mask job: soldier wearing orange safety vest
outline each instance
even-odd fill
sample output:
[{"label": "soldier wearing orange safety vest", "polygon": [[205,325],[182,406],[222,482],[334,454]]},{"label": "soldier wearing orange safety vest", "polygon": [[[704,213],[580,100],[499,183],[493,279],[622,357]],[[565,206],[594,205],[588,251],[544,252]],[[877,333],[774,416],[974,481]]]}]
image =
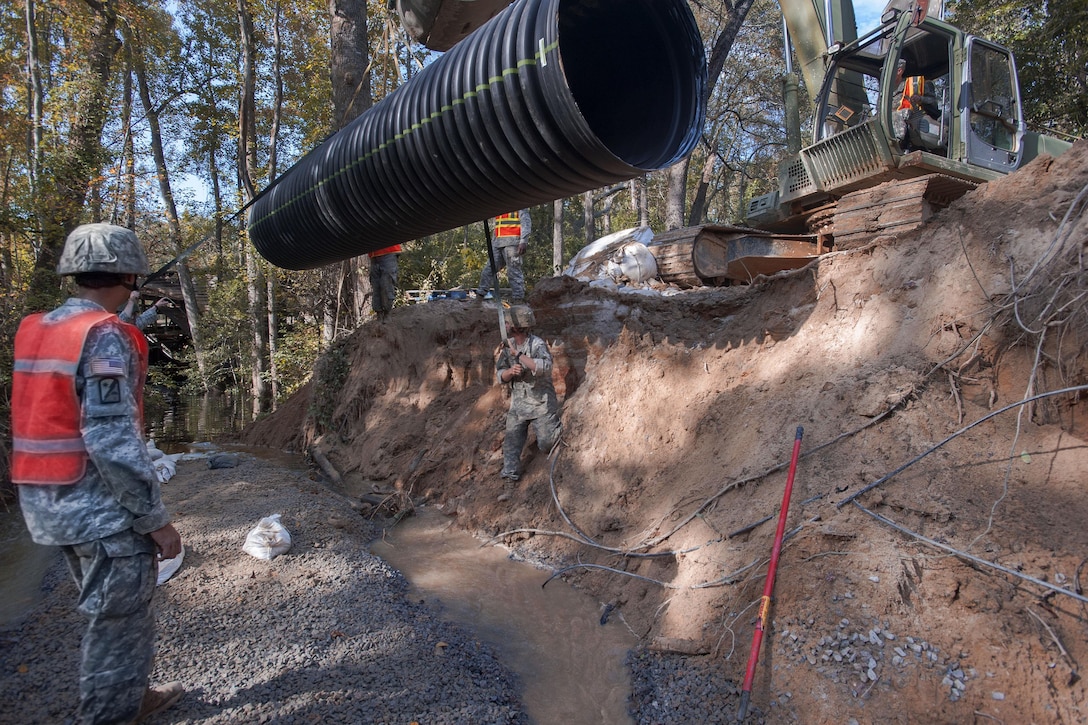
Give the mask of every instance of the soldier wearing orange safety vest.
[{"label": "soldier wearing orange safety vest", "polygon": [[927,129],[930,123],[935,124],[942,117],[937,98],[933,94],[930,84],[921,76],[906,76],[906,61],[900,59],[896,69],[896,89],[893,98],[893,109],[896,132],[902,150],[933,149],[936,144],[926,140],[922,133],[923,124]]},{"label": "soldier wearing orange safety vest", "polygon": [[372,289],[372,307],[381,323],[387,321],[395,299],[398,274],[398,258],[403,248],[398,244],[368,253],[370,265],[369,277]]},{"label": "soldier wearing orange safety vest", "polygon": [[135,326],[120,321],[114,312],[124,304],[139,275],[149,274],[148,260],[133,231],[109,224],[81,225],[68,236],[56,272],[74,278],[77,293],[52,312],[31,315],[23,320],[15,338],[11,409],[13,442],[11,472],[28,529],[35,543],[60,547],[79,591],[79,611],[89,620],[82,644],[79,721],[86,724],[139,722],[175,703],[185,691],[179,682],[153,688],[147,686],[153,659],[155,627],[152,599],[157,579],[157,558],[172,559],[181,552],[181,540],[161,499],[159,484],[143,436],[141,401],[147,366],[147,342]]},{"label": "soldier wearing orange safety vest", "polygon": [[531,218],[528,208],[519,211],[503,214],[495,218],[493,238],[491,242],[497,268],[493,271],[489,262],[485,262],[476,292],[478,298],[490,299],[491,294],[490,290],[497,284],[496,273],[505,268],[511,289],[513,302],[523,301],[526,293],[524,275],[522,269],[522,256],[526,250],[531,230]]}]

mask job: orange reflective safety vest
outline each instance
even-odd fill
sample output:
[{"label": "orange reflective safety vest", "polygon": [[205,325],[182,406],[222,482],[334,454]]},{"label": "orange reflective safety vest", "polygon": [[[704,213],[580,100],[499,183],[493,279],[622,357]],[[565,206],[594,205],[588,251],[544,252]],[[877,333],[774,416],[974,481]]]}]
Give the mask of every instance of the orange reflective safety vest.
[{"label": "orange reflective safety vest", "polygon": [[[60,485],[77,483],[86,472],[88,457],[81,435],[81,411],[75,381],[86,337],[94,325],[117,316],[103,310],[84,312],[57,322],[44,322],[42,313],[33,314],[23,320],[15,336],[11,407],[13,445],[11,467],[11,481],[16,484]],[[138,372],[140,382],[147,373],[148,346],[143,334],[134,326],[122,322],[121,327],[128,333],[139,354],[140,368]],[[139,413],[142,426],[142,382],[136,388]]]},{"label": "orange reflective safety vest", "polygon": [[506,237],[521,237],[521,228],[519,211],[501,215],[495,218],[495,235],[497,238]]},{"label": "orange reflective safety vest", "polygon": [[401,253],[402,249],[400,244],[398,244],[367,253],[369,258],[373,258],[393,253]]},{"label": "orange reflective safety vest", "polygon": [[924,95],[925,79],[921,76],[913,76],[905,79],[903,95],[899,106],[897,110],[911,109],[913,106],[910,98],[915,95]]}]

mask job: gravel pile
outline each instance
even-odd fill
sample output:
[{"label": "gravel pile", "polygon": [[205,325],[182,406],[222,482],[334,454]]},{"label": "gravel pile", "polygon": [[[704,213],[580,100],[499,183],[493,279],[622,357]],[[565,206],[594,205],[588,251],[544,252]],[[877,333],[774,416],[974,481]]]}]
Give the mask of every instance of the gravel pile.
[{"label": "gravel pile", "polygon": [[[246,457],[238,469],[211,470],[201,461],[181,462],[178,476],[163,487],[186,548],[183,567],[158,592],[159,650],[152,682],[181,680],[188,691],[179,703],[153,720],[162,723],[528,723],[518,699],[516,678],[477,639],[405,597],[406,580],[365,549],[377,531],[347,508],[345,499],[298,474]],[[74,611],[75,589],[60,558],[44,577],[42,600],[22,620],[0,632],[0,723],[73,723],[78,703],[78,648],[85,621]],[[278,512],[293,539],[291,552],[270,561],[256,559],[241,551],[247,533],[262,517]]]}]

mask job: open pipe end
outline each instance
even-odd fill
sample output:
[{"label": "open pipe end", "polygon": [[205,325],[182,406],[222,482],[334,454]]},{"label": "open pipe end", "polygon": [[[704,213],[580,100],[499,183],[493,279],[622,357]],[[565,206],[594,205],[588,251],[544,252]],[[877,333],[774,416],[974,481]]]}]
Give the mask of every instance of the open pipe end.
[{"label": "open pipe end", "polygon": [[707,92],[707,72],[702,38],[686,3],[660,0],[609,0],[594,3],[573,0],[559,3],[558,28],[561,56],[565,75],[578,108],[598,139],[617,157],[636,169],[653,170],[669,167],[690,153],[702,133]]}]

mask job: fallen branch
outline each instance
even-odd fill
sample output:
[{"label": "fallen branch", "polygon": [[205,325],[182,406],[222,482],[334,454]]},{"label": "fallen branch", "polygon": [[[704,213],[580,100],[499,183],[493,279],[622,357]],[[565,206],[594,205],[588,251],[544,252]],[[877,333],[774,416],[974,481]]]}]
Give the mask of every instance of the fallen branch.
[{"label": "fallen branch", "polygon": [[978,419],[950,435],[943,440],[904,464],[835,504],[837,509],[848,503],[856,503],[855,499],[889,480],[942,447],[949,442],[991,418],[1039,399],[1074,392],[1088,390],[1088,385],[1079,385],[1039,394],[1017,401],[992,412]]},{"label": "fallen branch", "polygon": [[681,587],[640,575],[606,566],[596,564],[580,563],[565,567],[556,571],[543,582],[542,588],[553,579],[560,576],[569,571],[579,568],[587,568],[600,569],[627,576],[658,585],[664,588],[673,589],[680,589]]},{"label": "fallen branch", "polygon": [[1076,662],[1066,649],[1052,628],[1035,612],[1032,609],[1025,607],[1025,611],[1035,619],[1044,628],[1058,648],[1061,655],[1065,658],[1071,669],[1071,675],[1069,684],[1072,685],[1080,679],[1079,668]]},{"label": "fallen branch", "polygon": [[325,475],[334,483],[338,485],[343,485],[343,478],[339,472],[325,455],[315,446],[311,446],[308,451],[309,454]]},{"label": "fallen branch", "polygon": [[749,564],[716,580],[705,582],[700,584],[692,585],[692,589],[697,589],[710,588],[725,585],[731,585],[736,583],[740,576],[752,569],[768,562],[770,559],[762,559],[758,558]]},{"label": "fallen branch", "polygon": [[948,378],[952,396],[955,401],[957,410],[957,424],[961,426],[964,416],[964,409],[960,393],[956,384],[955,376],[950,370],[948,373]]},{"label": "fallen branch", "polygon": [[994,569],[1057,593],[1065,595],[1082,602],[1088,603],[1088,598],[1070,590],[1062,588],[1036,578],[983,559],[934,540],[906,528],[864,507],[856,501],[852,501],[856,507],[876,520],[904,534],[929,545],[976,564]]},{"label": "fallen branch", "polygon": [[729,533],[726,538],[730,539],[751,531],[766,522],[774,518],[774,515],[772,514],[746,526]]}]

